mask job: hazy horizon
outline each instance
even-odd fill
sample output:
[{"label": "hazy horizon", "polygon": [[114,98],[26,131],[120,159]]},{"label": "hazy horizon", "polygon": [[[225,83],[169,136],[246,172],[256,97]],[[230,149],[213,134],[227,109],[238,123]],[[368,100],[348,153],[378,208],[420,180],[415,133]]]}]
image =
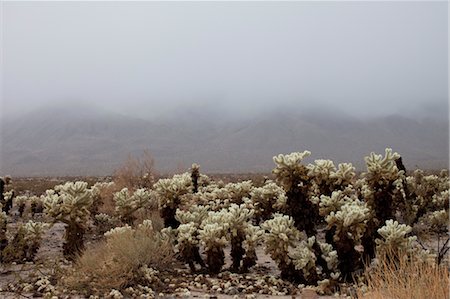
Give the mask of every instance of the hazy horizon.
[{"label": "hazy horizon", "polygon": [[382,154],[387,146],[403,155],[406,167],[449,167],[448,1],[374,1],[204,2],[77,2],[1,1],[1,42],[0,171],[25,174],[63,173],[68,174],[108,173],[131,154],[138,155],[149,148],[161,169],[175,169],[178,163],[199,163],[206,171],[241,172],[272,169],[272,155],[311,149],[314,158],[329,158],[339,162],[351,162],[360,169],[364,168],[364,156],[374,151]]}]

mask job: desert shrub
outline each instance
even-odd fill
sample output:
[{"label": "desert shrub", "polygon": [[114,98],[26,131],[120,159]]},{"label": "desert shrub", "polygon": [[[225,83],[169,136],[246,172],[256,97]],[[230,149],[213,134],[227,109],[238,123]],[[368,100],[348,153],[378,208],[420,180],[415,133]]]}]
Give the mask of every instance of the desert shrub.
[{"label": "desert shrub", "polygon": [[90,210],[93,200],[91,192],[87,187],[87,183],[79,181],[77,182],[67,182],[66,184],[56,186],[54,190],[47,190],[44,200],[45,213],[52,218],[54,222],[61,222],[66,224],[65,241],[63,248],[63,252],[66,257],[72,259],[84,249],[84,242],[83,238],[88,226],[90,215]]},{"label": "desert shrub", "polygon": [[118,185],[120,189],[127,188],[131,190],[142,188],[150,188],[153,184],[155,179],[155,175],[154,160],[149,150],[144,150],[143,154],[141,158],[137,158],[129,155],[127,159],[120,168],[115,171],[113,178],[114,182]]},{"label": "desert shrub", "polygon": [[90,211],[91,215],[95,215],[99,213],[99,208],[104,204],[104,200],[102,195],[104,194],[104,190],[108,189],[114,186],[114,182],[97,182],[90,188],[91,190],[91,194],[93,198],[93,202],[91,206]]},{"label": "desert shrub", "polygon": [[116,228],[106,233],[106,239],[86,250],[73,267],[64,282],[70,288],[87,295],[97,295],[104,296],[113,289],[121,291],[129,287],[147,286],[156,289],[160,288],[162,283],[158,276],[160,271],[167,270],[174,261],[174,254],[172,245],[170,240],[164,233],[154,230],[152,223],[148,220],[134,229],[128,226]]},{"label": "desert shrub", "polygon": [[[444,266],[438,266],[423,260],[410,253],[395,251],[397,252],[387,252],[377,255],[377,260],[371,267],[366,269],[364,276],[366,285],[358,290],[358,298],[376,299],[395,298],[401,299],[444,298],[449,298],[449,275],[448,268]],[[396,256],[396,258],[391,257]]]}]

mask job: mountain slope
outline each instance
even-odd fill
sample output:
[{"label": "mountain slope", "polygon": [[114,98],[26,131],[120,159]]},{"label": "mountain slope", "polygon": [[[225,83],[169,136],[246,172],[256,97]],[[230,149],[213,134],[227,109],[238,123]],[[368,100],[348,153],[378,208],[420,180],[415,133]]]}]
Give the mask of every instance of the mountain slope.
[{"label": "mountain slope", "polygon": [[134,118],[87,107],[42,109],[19,119],[4,121],[1,140],[0,172],[18,176],[57,175],[108,175],[121,164],[128,154],[138,155],[148,148],[154,156],[157,168],[163,171],[170,171],[181,165],[187,168],[193,162],[199,163],[204,171],[217,172],[239,172],[270,171],[273,167],[272,157],[277,154],[297,151],[310,150],[313,156],[305,162],[320,158],[329,158],[336,162],[351,162],[360,169],[364,169],[364,157],[372,151],[384,153],[384,147],[391,147],[402,155],[407,168],[445,168],[448,164],[448,122],[428,120],[417,121],[397,115],[364,121],[348,116],[337,117],[332,115],[290,111],[286,112],[275,111],[258,115],[248,119],[235,119],[229,120],[210,111],[206,113],[180,110],[175,117],[161,117],[152,121]]}]

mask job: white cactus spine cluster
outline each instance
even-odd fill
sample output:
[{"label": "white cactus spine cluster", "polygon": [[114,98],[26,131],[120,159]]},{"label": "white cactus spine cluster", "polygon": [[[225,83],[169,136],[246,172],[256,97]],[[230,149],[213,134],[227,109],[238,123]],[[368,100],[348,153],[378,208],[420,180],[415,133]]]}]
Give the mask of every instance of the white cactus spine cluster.
[{"label": "white cactus spine cluster", "polygon": [[292,262],[297,270],[302,271],[304,277],[307,279],[314,273],[317,273],[316,268],[316,262],[317,258],[312,248],[316,240],[314,235],[306,240],[302,240],[294,249],[293,251],[289,253],[289,257],[291,258]]},{"label": "white cactus spine cluster", "polygon": [[295,247],[299,240],[300,236],[300,232],[295,228],[293,219],[286,215],[276,213],[272,219],[268,220],[261,224],[261,226],[266,232],[265,237],[264,235],[266,249],[266,253],[270,254],[273,259],[278,263],[290,264],[291,260],[288,255],[290,247]]},{"label": "white cactus spine cluster", "polygon": [[277,167],[272,171],[276,177],[278,182],[287,190],[291,189],[295,177],[307,177],[307,168],[301,164],[302,160],[307,157],[312,153],[308,151],[302,152],[295,152],[287,155],[279,154],[278,156],[274,156],[273,159]]},{"label": "white cactus spine cluster", "polygon": [[250,196],[254,206],[256,215],[261,216],[271,211],[279,211],[286,208],[287,197],[284,189],[279,186],[273,181],[267,181],[263,186],[258,188],[254,188],[251,192]]},{"label": "white cactus spine cluster", "polygon": [[355,171],[355,167],[350,163],[341,163],[339,164],[338,165],[338,169],[330,174],[330,178],[334,180],[334,184],[337,185],[347,185],[351,184],[353,180],[356,175]]},{"label": "white cactus spine cluster", "polygon": [[400,158],[399,154],[395,152],[393,153],[391,148],[386,148],[384,157],[373,152],[367,157],[365,157],[365,161],[367,166],[367,174],[372,181],[376,181],[383,184],[383,181],[388,181],[392,182],[400,178],[404,171],[399,171],[396,165],[396,159]]},{"label": "white cactus spine cluster", "polygon": [[83,228],[87,228],[90,213],[89,209],[93,202],[91,191],[87,188],[88,184],[86,182],[79,181],[75,182],[68,182],[63,185],[56,186],[55,189],[58,193],[53,190],[47,190],[43,202],[46,213],[57,221],[60,221],[69,224],[74,224],[74,223]]},{"label": "white cactus spine cluster", "polygon": [[49,227],[50,225],[47,223],[40,222],[36,222],[32,220],[27,221],[23,226],[25,233],[25,239],[26,241],[38,243],[42,238],[44,234]]},{"label": "white cactus spine cluster", "polygon": [[378,232],[382,238],[380,239],[376,239],[375,241],[377,245],[377,251],[387,253],[395,253],[400,251],[407,252],[411,252],[413,249],[413,242],[418,238],[415,236],[407,236],[407,234],[411,233],[412,229],[410,226],[403,224],[399,224],[398,222],[391,219],[386,221],[385,225],[378,230]]},{"label": "white cactus spine cluster", "polygon": [[114,194],[113,198],[115,202],[115,211],[123,221],[131,225],[135,217],[132,214],[139,209],[144,207],[153,206],[157,206],[157,196],[155,191],[151,190],[147,190],[143,188],[138,189],[131,194],[127,188],[123,188],[122,190]]},{"label": "white cactus spine cluster", "polygon": [[348,201],[343,205],[340,208],[337,212],[332,211],[325,219],[329,227],[334,226],[336,227],[336,232],[333,239],[337,242],[343,234],[351,238],[358,244],[365,232],[367,223],[371,217],[370,210],[367,206],[367,204],[359,201],[358,199],[353,201]]},{"label": "white cactus spine cluster", "polygon": [[192,191],[192,184],[191,177],[189,173],[184,173],[180,175],[175,175],[169,179],[161,179],[156,182],[153,186],[158,195],[160,207],[167,207],[171,209],[176,209],[180,203],[181,197],[182,196]]}]

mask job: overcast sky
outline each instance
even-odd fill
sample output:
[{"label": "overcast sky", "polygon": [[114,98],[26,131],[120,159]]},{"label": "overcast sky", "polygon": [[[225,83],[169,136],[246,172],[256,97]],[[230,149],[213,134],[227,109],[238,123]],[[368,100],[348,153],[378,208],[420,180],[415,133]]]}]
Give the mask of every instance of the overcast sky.
[{"label": "overcast sky", "polygon": [[338,2],[331,2],[37,2],[2,2],[2,75],[3,79],[2,114],[15,114],[56,102],[63,103],[82,101],[117,111],[143,116],[150,116],[189,103],[204,103],[230,110],[239,109],[241,113],[291,103],[299,109],[308,109],[311,105],[337,107],[351,114],[367,116],[392,113],[405,109],[409,111],[424,109],[441,111],[448,106],[448,2]]}]

